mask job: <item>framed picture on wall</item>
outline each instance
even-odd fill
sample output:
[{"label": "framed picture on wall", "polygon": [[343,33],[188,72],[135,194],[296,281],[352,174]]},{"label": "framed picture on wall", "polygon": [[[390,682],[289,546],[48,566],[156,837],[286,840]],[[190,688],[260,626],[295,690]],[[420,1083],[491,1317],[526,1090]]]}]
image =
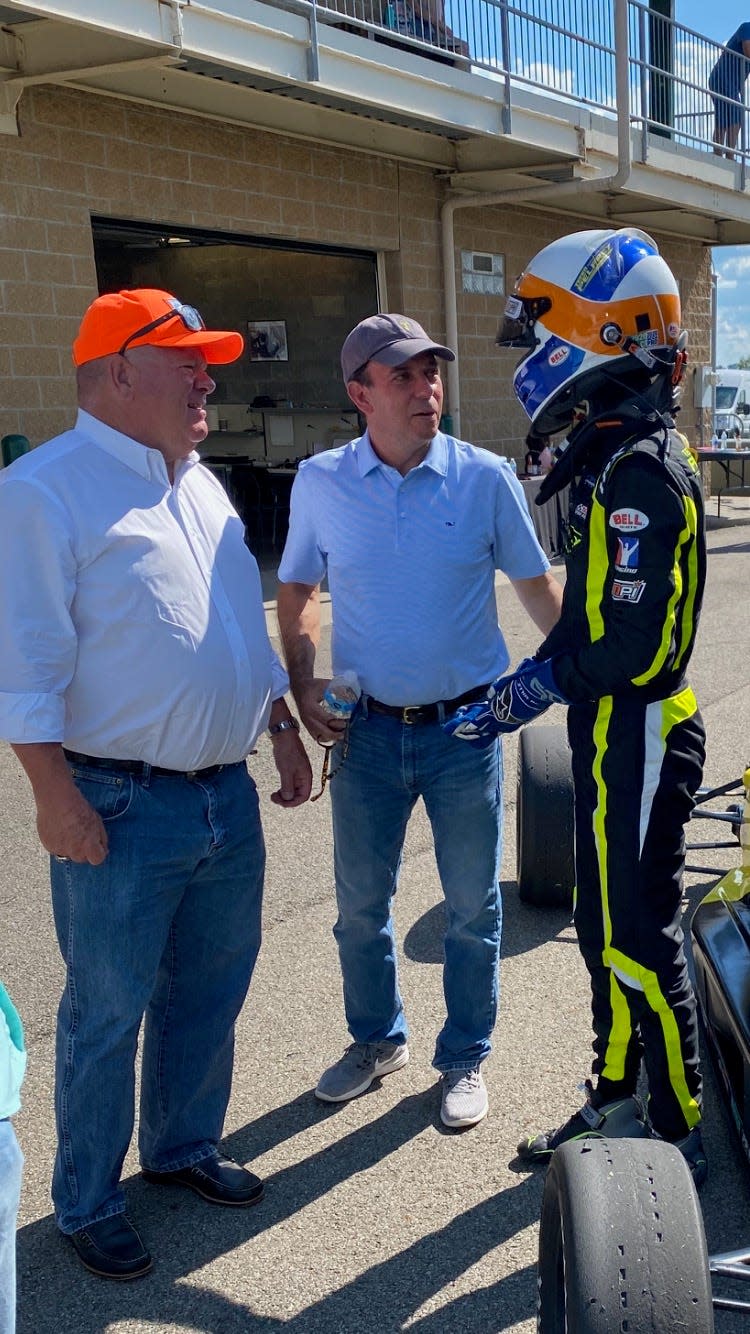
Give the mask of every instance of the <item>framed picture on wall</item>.
[{"label": "framed picture on wall", "polygon": [[251,359],[255,361],[288,361],[288,351],[286,325],[285,321],[248,321],[248,350]]}]

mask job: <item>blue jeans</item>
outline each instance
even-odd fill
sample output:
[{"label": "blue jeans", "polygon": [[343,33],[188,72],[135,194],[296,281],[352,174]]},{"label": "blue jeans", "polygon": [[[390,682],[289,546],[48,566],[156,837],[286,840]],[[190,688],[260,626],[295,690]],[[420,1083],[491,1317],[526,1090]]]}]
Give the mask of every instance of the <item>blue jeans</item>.
[{"label": "blue jeans", "polygon": [[109,857],[98,867],[51,859],[52,900],[58,940],[68,971],[58,1016],[55,1096],[58,1142],[52,1193],[59,1228],[67,1234],[125,1210],[119,1177],[134,1125],[135,1062],[139,1031],[144,1014],[139,1139],[141,1164],[155,1171],[177,1170],[211,1156],[220,1138],[231,1086],[235,1021],[245,998],[260,944],[262,890],[265,855],[256,788],[243,763],[227,767],[208,780],[153,775],[146,765],[142,778],[107,769],[74,766],[77,786],[104,819],[109,839]]},{"label": "blue jeans", "polygon": [[16,1327],[16,1230],[22,1178],[23,1158],[11,1120],[0,1120],[0,1334],[14,1334]]},{"label": "blue jeans", "polygon": [[[438,869],[445,898],[447,922],[443,980],[447,1017],[437,1041],[433,1064],[439,1071],[472,1068],[487,1057],[497,1012],[499,959],[502,913],[499,883],[502,819],[502,761],[499,743],[481,751],[445,735],[438,723],[405,725],[399,719],[369,710],[363,703],[351,722],[348,754],[331,784],[338,919],[334,928],[342,970],[346,1019],[355,1042],[406,1041],[407,1027],[399,988],[391,902],[396,890],[407,823],[418,797],[422,796],[432,826]],[[332,770],[341,762],[341,742],[332,755]]]}]

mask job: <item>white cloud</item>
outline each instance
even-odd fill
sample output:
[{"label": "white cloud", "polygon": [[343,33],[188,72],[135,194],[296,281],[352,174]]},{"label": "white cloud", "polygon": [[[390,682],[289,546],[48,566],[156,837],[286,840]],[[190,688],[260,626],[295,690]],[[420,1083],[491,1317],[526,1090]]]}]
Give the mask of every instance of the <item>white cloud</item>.
[{"label": "white cloud", "polygon": [[697,38],[684,34],[675,41],[674,56],[674,72],[678,78],[702,88],[706,86],[709,74],[719,52],[715,46]]},{"label": "white cloud", "polygon": [[717,262],[715,250],[714,255],[714,264],[720,279],[742,279],[750,275],[750,255],[740,254],[730,256]]},{"label": "white cloud", "polygon": [[713,263],[717,276],[717,364],[729,365],[750,354],[750,247],[745,246],[714,248],[712,252]]},{"label": "white cloud", "polygon": [[717,323],[717,365],[729,365],[750,354],[750,306],[743,306],[733,311],[722,313],[720,311]]},{"label": "white cloud", "polygon": [[717,364],[729,365],[750,354],[750,247],[746,246],[713,248],[712,256],[714,268],[717,274]]},{"label": "white cloud", "polygon": [[515,72],[519,76],[543,87],[550,94],[558,93],[573,95],[575,91],[575,83],[573,71],[568,68],[561,69],[550,63],[538,61],[527,64],[517,59]]}]

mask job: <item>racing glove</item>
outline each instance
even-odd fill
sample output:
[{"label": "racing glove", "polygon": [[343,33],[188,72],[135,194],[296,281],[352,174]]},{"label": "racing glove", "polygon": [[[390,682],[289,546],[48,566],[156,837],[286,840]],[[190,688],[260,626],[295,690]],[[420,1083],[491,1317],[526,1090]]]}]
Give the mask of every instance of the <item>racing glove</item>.
[{"label": "racing glove", "polygon": [[554,703],[571,703],[556,685],[553,669],[553,659],[542,660],[524,659],[513,673],[499,678],[490,686],[486,699],[462,706],[442,724],[445,732],[480,748],[489,746],[498,735],[513,732],[544,712]]}]

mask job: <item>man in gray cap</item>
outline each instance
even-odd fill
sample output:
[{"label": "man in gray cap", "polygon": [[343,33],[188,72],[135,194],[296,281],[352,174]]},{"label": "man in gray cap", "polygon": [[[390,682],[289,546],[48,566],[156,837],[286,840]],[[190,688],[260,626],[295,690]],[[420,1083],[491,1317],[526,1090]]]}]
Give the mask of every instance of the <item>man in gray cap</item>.
[{"label": "man in gray cap", "polygon": [[[397,883],[407,820],[420,795],[430,818],[446,908],[444,989],[447,1012],[432,1062],[442,1077],[442,1123],[455,1128],[477,1124],[489,1110],[480,1066],[489,1053],[497,1006],[501,908],[498,884],[502,825],[502,758],[498,745],[484,751],[458,745],[439,725],[462,702],[472,701],[507,665],[508,653],[498,624],[494,582],[496,568],[506,571],[530,616],[546,634],[558,618],[561,593],[535,537],[521,488],[504,460],[440,432],[443,396],[439,362],[455,360],[452,350],[433,341],[416,321],[394,313],[364,319],[344,341],[340,362],[349,397],[368,424],[363,436],[301,464],[292,494],[290,529],[279,572],[278,614],[292,688],[304,724],[318,743],[329,747],[338,917],[334,930],[343,976],[345,1013],[353,1044],[321,1077],[315,1092],[322,1101],[341,1102],[363,1093],[376,1078],[404,1067],[408,1060],[407,1027],[398,982],[391,904]],[[363,692],[349,723],[328,713],[322,700],[328,681],[314,676],[319,636],[319,584],[327,573],[332,603],[334,673],[355,672]]]}]

